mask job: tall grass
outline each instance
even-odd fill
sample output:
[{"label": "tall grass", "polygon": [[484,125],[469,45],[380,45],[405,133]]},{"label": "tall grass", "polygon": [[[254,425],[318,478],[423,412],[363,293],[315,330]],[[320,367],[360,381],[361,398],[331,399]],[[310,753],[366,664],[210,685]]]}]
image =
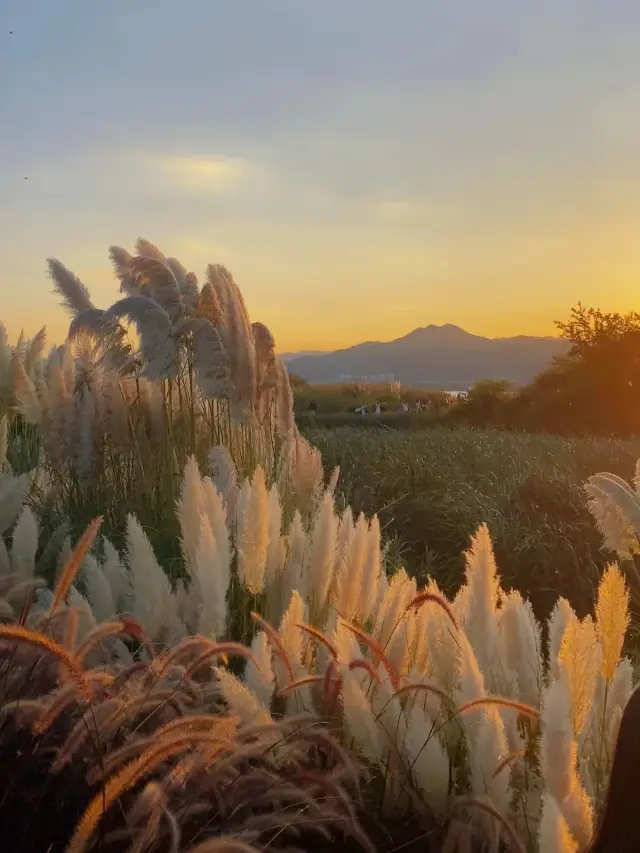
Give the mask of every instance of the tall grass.
[{"label": "tall grass", "polygon": [[44,328],[32,341],[21,340],[12,348],[3,334],[0,340],[0,387],[5,407],[20,416],[12,419],[11,463],[16,467],[17,444],[36,455],[41,448],[52,485],[50,513],[54,527],[66,518],[77,535],[95,514],[104,516],[106,529],[117,544],[124,545],[127,513],[134,512],[163,556],[179,567],[174,507],[183,466],[192,454],[213,476],[224,477],[227,459],[242,476],[248,476],[260,464],[270,482],[291,483],[289,513],[296,505],[304,514],[311,510],[322,477],[319,455],[303,440],[293,422],[293,399],[286,369],[276,354],[274,340],[264,324],[251,322],[239,288],[225,267],[209,264],[203,285],[174,258],[168,258],[148,241],[139,239],[134,256],[116,246],[109,251],[122,296],[106,309],[95,307],[87,287],[57,259],[49,260],[49,273],[63,304],[72,317],[67,342],[44,355],[46,337]]},{"label": "tall grass", "polygon": [[[19,508],[8,559],[14,572],[15,590],[3,606],[5,618],[52,626],[54,641],[73,635],[73,648],[88,654],[100,637],[100,651],[116,669],[139,660],[158,674],[186,666],[186,676],[212,684],[228,712],[246,726],[270,726],[303,713],[321,714],[333,734],[370,769],[371,781],[366,790],[368,809],[390,817],[428,810],[445,823],[454,811],[461,811],[489,837],[498,835],[518,849],[546,853],[559,828],[581,848],[588,844],[605,797],[618,726],[632,689],[632,665],[622,655],[628,621],[629,595],[622,571],[613,563],[601,578],[594,613],[580,620],[566,599],[559,599],[546,625],[538,621],[529,602],[517,591],[503,590],[487,526],[480,526],[464,556],[466,579],[450,599],[431,581],[422,589],[402,570],[387,579],[377,519],[354,518],[350,508],[337,515],[332,493],[326,491],[306,525],[298,513],[286,529],[277,490],[267,491],[262,468],[237,488],[235,520],[211,480],[201,477],[193,458],[185,470],[177,514],[188,577],[184,584],[170,585],[140,525],[130,516],[126,552],[89,550],[99,525],[94,524],[62,568],[55,590],[50,593],[34,575],[39,525],[29,508]],[[69,662],[60,658],[76,691],[85,683]],[[21,493],[21,480],[8,473],[4,491]],[[225,665],[222,656],[241,652],[247,665]],[[140,647],[128,648],[118,637],[132,632]],[[35,606],[28,604],[35,588]]]},{"label": "tall grass", "polygon": [[581,615],[589,612],[602,570],[611,556],[585,503],[583,482],[603,469],[630,480],[640,451],[640,440],[575,439],[484,430],[438,427],[416,434],[379,431],[307,429],[304,434],[320,449],[326,466],[340,465],[340,493],[355,512],[378,513],[386,539],[394,546],[388,555],[422,580],[431,573],[446,590],[456,589],[465,568],[461,556],[470,536],[483,521],[489,526],[505,584],[527,592],[541,618],[549,614],[558,595],[568,597]]}]

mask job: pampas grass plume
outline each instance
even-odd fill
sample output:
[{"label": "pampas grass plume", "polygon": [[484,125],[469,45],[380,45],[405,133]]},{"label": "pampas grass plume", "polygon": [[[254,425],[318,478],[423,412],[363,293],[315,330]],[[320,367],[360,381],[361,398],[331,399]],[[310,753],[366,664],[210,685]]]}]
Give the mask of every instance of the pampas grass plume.
[{"label": "pampas grass plume", "polygon": [[596,607],[596,627],[602,651],[601,670],[602,675],[606,681],[612,681],[620,658],[629,621],[629,595],[623,575],[616,564],[611,564],[606,568],[599,586]]},{"label": "pampas grass plume", "polygon": [[542,803],[542,812],[538,832],[538,853],[578,853],[578,844],[571,834],[566,821],[556,801],[552,795],[544,793]]},{"label": "pampas grass plume", "polygon": [[241,503],[238,507],[237,537],[238,571],[241,580],[250,593],[255,594],[262,592],[265,582],[265,572],[269,542],[269,502],[264,469],[259,465],[248,488],[241,489]]}]

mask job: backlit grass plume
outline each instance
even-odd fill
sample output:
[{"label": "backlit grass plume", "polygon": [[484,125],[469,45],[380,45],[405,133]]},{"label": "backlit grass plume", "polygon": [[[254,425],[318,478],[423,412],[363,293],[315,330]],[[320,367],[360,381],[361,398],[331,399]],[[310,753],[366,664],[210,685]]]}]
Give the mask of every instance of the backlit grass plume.
[{"label": "backlit grass plume", "polygon": [[250,477],[259,465],[264,471],[268,489],[277,481],[285,519],[289,522],[297,508],[305,517],[314,511],[324,476],[319,455],[300,435],[293,420],[293,399],[287,369],[277,356],[272,335],[263,324],[250,321],[245,301],[229,270],[219,265],[209,264],[202,287],[195,276],[148,241],[139,238],[134,253],[112,246],[110,253],[121,296],[111,306],[100,308],[93,304],[88,288],[56,258],[48,261],[49,276],[71,320],[67,342],[46,354],[44,329],[30,341],[21,338],[15,347],[9,346],[4,331],[0,336],[0,408],[19,415],[22,434],[27,432],[39,442],[53,486],[51,516],[59,522],[70,518],[77,535],[94,514],[105,514],[105,527],[119,546],[125,544],[128,513],[133,512],[151,533],[152,541],[172,560],[178,559],[174,504],[179,477],[189,457],[195,456],[203,467],[217,447],[225,450],[235,472]]},{"label": "backlit grass plume", "polygon": [[[72,594],[74,574],[96,533],[96,524],[71,553],[49,603],[23,609],[20,622],[0,625],[0,813],[4,848],[17,851],[82,853],[86,851],[195,851],[245,845],[243,849],[307,847],[315,836],[328,840],[351,836],[357,848],[372,849],[354,817],[355,770],[330,735],[311,718],[298,716],[275,722],[256,696],[219,663],[234,656],[251,660],[258,669],[266,661],[242,646],[193,637],[155,655],[142,626],[128,615],[87,626]],[[8,602],[21,581],[15,574],[1,579],[0,602]],[[127,651],[127,660],[114,654],[116,642]]]}]

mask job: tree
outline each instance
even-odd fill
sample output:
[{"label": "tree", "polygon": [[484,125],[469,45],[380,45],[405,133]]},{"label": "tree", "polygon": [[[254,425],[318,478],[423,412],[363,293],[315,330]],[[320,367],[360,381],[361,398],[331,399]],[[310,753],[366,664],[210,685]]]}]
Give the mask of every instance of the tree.
[{"label": "tree", "polygon": [[617,313],[605,313],[597,309],[586,307],[580,301],[571,311],[570,319],[566,323],[559,321],[554,322],[561,335],[573,345],[569,355],[582,355],[588,350],[601,346],[621,341],[631,335],[640,332],[640,314],[636,312],[630,312],[624,315]]},{"label": "tree", "polygon": [[562,336],[572,344],[567,356],[557,358],[552,366],[538,376],[530,386],[523,390],[517,405],[519,419],[537,427],[556,432],[611,434],[623,435],[640,432],[640,314],[632,311],[626,314],[608,313],[579,304],[572,309],[568,322],[555,322]]}]

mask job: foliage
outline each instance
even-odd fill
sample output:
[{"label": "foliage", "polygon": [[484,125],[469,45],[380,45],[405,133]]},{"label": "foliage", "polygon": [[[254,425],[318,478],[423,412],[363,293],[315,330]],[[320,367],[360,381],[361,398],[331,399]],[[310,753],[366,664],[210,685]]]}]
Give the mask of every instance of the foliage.
[{"label": "foliage", "polygon": [[340,493],[355,512],[378,513],[385,537],[395,536],[404,544],[405,567],[421,581],[431,573],[448,592],[458,587],[465,566],[460,556],[474,530],[484,521],[489,525],[505,584],[527,593],[541,619],[549,614],[558,595],[568,597],[581,615],[588,612],[594,599],[594,590],[608,557],[585,502],[582,483],[598,471],[609,470],[627,479],[632,476],[636,459],[640,453],[640,442],[609,439],[575,439],[443,426],[415,433],[350,429],[309,429],[305,434],[321,450],[326,466],[341,466]]},{"label": "foliage", "polygon": [[630,435],[640,433],[640,315],[633,311],[627,314],[607,313],[580,304],[574,308],[568,321],[557,325],[561,333],[572,345],[568,355],[556,359],[553,364],[517,393],[493,400],[491,405],[464,404],[454,407],[451,413],[453,419],[480,426],[491,425],[535,432],[541,431],[565,435]]},{"label": "foliage", "polygon": [[606,313],[579,303],[572,310],[568,322],[557,321],[556,325],[563,338],[571,342],[572,346],[571,355],[578,355],[616,341],[621,341],[629,335],[640,331],[640,314],[632,311],[624,315],[617,313]]}]

